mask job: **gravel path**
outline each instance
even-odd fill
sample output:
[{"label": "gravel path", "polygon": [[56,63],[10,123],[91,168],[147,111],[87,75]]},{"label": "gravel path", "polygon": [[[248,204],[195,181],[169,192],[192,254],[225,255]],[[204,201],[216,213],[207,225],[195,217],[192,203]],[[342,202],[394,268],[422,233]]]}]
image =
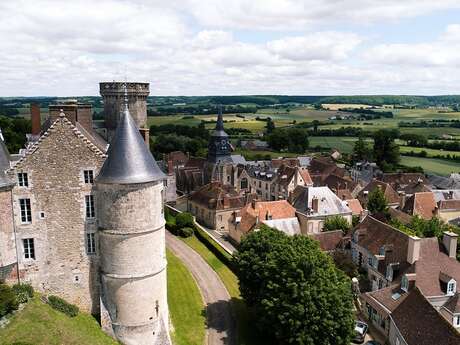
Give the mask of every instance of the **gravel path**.
[{"label": "gravel path", "polygon": [[166,243],[168,248],[178,257],[182,260],[196,280],[206,305],[207,327],[207,345],[232,345],[236,344],[235,324],[233,319],[230,301],[231,298],[226,288],[221,280],[214,270],[202,259],[202,257],[186,244],[166,231]]}]

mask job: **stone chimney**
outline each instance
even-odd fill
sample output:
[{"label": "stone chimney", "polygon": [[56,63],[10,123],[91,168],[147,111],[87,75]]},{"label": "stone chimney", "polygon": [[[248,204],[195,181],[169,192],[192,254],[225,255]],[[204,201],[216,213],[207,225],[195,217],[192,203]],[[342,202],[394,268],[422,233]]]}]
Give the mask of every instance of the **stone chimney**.
[{"label": "stone chimney", "polygon": [[40,134],[41,132],[41,122],[40,107],[38,103],[33,103],[30,105],[30,109],[32,126],[31,134],[35,136]]},{"label": "stone chimney", "polygon": [[447,231],[443,233],[443,238],[442,240],[443,244],[447,251],[448,255],[452,258],[456,258],[457,249],[457,245],[458,235],[452,232],[447,232]]},{"label": "stone chimney", "polygon": [[319,199],[317,197],[313,197],[312,200],[312,207],[311,205],[312,212],[317,213],[318,213],[319,209]]},{"label": "stone chimney", "polygon": [[419,259],[420,253],[420,238],[416,236],[409,236],[407,258],[408,263],[413,264]]},{"label": "stone chimney", "polygon": [[406,202],[406,193],[403,191],[401,191],[400,194],[400,203],[399,205],[400,209],[404,209],[403,208]]},{"label": "stone chimney", "polygon": [[168,173],[171,174],[174,172],[174,167],[173,162],[172,160],[168,160],[167,163],[167,165]]}]

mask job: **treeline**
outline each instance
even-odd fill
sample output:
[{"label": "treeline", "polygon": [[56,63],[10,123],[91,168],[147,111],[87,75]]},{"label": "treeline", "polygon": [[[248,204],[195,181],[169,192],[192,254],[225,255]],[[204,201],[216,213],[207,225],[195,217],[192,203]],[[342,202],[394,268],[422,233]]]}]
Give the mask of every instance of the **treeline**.
[{"label": "treeline", "polygon": [[186,136],[190,138],[196,138],[209,139],[209,131],[205,128],[204,123],[199,124],[201,125],[195,126],[191,126],[171,124],[158,125],[158,126],[154,125],[150,126],[150,135],[154,135],[156,136],[162,134],[173,134],[182,136]]},{"label": "treeline", "polygon": [[[189,115],[213,115],[218,113],[217,105],[207,105],[194,105],[186,106],[188,105],[174,106],[166,106],[150,108],[147,109],[147,116],[159,116],[174,115],[179,113]],[[249,106],[234,105],[234,106],[229,105],[222,108],[222,113],[257,113],[257,107]]]},{"label": "treeline", "polygon": [[342,104],[365,104],[377,106],[388,105],[397,105],[420,106],[452,105],[456,105],[460,103],[460,95],[430,96],[418,96],[396,95],[358,95],[354,96],[338,96],[322,97],[320,100],[321,103]]},{"label": "treeline", "polygon": [[393,118],[393,112],[389,111],[375,111],[371,109],[349,109],[345,108],[343,109],[339,109],[339,111],[357,114],[361,116],[359,117],[362,118],[366,120],[370,120],[382,118]]},{"label": "treeline", "polygon": [[31,121],[23,118],[13,118],[2,116],[0,116],[0,127],[7,147],[10,153],[18,153],[20,149],[25,148],[26,138],[26,134],[31,132]]}]

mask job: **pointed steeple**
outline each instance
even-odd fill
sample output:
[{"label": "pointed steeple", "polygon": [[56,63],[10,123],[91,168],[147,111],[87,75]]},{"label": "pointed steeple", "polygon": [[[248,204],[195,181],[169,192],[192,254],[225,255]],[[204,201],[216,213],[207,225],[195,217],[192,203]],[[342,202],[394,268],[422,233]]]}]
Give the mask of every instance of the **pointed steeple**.
[{"label": "pointed steeple", "polygon": [[128,106],[128,96],[125,84],[124,105],[116,132],[111,142],[107,153],[108,157],[105,162],[97,178],[97,182],[109,184],[131,184],[144,183],[162,180],[165,176],[158,166],[156,162],[145,143],[135,123],[130,114]]},{"label": "pointed steeple", "polygon": [[218,113],[215,130],[214,131],[212,134],[213,137],[228,137],[228,136],[224,129],[223,115],[222,112],[222,106],[220,103],[217,107],[218,109]]}]

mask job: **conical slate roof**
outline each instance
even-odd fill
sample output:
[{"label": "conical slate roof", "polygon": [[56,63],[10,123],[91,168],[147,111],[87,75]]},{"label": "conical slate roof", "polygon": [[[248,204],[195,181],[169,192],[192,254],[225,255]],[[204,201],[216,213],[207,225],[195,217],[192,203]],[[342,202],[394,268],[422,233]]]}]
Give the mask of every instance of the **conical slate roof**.
[{"label": "conical slate roof", "polygon": [[227,133],[225,132],[224,127],[222,111],[222,105],[218,105],[218,115],[215,129],[212,134],[213,137],[228,137]]},{"label": "conical slate roof", "polygon": [[[0,187],[7,186],[7,185],[11,185],[14,183],[7,176],[5,172],[10,168],[10,162],[11,160],[9,152],[5,144],[2,139],[2,137],[0,137]],[[1,129],[0,132],[1,134]]]},{"label": "conical slate roof", "polygon": [[107,153],[108,157],[105,161],[103,166],[97,178],[97,183],[116,184],[133,184],[144,183],[162,180],[165,176],[158,166],[156,162],[145,143],[137,127],[128,110],[127,102],[125,102],[125,107],[121,114],[121,118],[114,137],[111,142]]}]

